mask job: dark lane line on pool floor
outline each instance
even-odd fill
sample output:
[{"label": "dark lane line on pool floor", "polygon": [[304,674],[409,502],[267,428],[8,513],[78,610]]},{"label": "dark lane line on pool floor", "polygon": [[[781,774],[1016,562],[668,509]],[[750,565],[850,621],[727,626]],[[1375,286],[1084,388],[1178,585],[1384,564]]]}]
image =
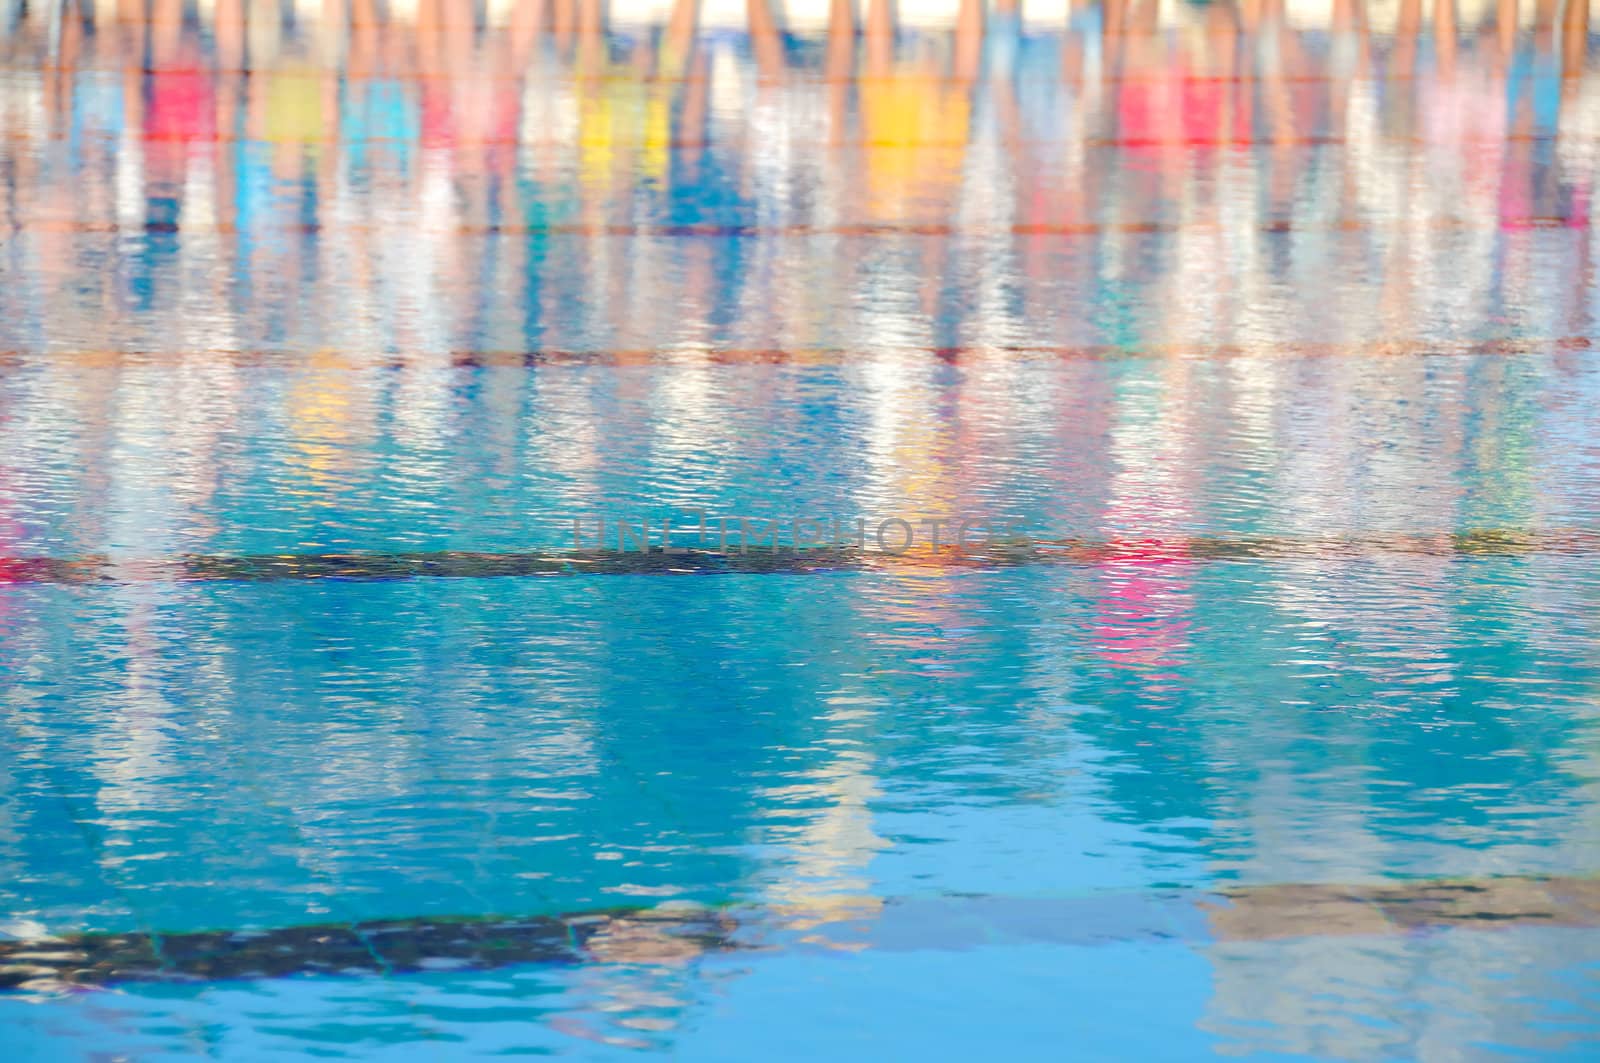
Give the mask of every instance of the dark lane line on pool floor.
[{"label": "dark lane line on pool floor", "polygon": [[1510,876],[1360,885],[1304,883],[1061,898],[1011,898],[981,895],[899,899],[839,898],[838,903],[774,908],[683,905],[612,909],[553,916],[390,919],[357,923],[166,934],[101,933],[0,941],[0,989],[45,993],[118,983],[390,974],[459,969],[489,969],[517,964],[680,963],[710,953],[820,947],[891,951],[964,949],[1008,941],[1083,946],[1125,941],[1176,941],[1187,945],[1530,926],[1587,929],[1600,928],[1600,878],[1576,876]]},{"label": "dark lane line on pool floor", "polygon": [[700,365],[851,366],[896,357],[933,357],[946,361],[1110,361],[1169,358],[1177,359],[1320,358],[1499,357],[1593,352],[1598,345],[1595,336],[1572,336],[1478,340],[1422,339],[1332,343],[1324,342],[1270,341],[1205,345],[1156,343],[1128,346],[1104,344],[975,345],[874,345],[869,349],[845,347],[652,348],[586,349],[545,348],[524,350],[460,349],[405,354],[214,348],[158,351],[133,349],[58,350],[0,349],[0,365],[45,364],[87,368],[174,365],[193,359],[220,359],[236,365],[294,369],[376,369],[389,370],[458,368],[617,367]]},{"label": "dark lane line on pool floor", "polygon": [[1337,561],[1384,555],[1460,558],[1547,555],[1589,556],[1600,554],[1600,529],[1577,528],[1536,531],[1485,529],[1454,533],[1399,533],[1303,538],[1265,536],[1095,539],[1040,539],[934,550],[919,545],[900,554],[880,549],[768,546],[725,552],[678,547],[670,554],[653,545],[649,552],[543,550],[523,552],[440,551],[258,555],[189,555],[170,558],[121,559],[98,555],[72,558],[0,557],[0,586],[25,584],[80,585],[179,582],[375,581],[432,578],[483,578],[629,575],[802,574],[892,571],[989,571],[1036,565],[1100,566],[1122,564],[1292,560]]}]

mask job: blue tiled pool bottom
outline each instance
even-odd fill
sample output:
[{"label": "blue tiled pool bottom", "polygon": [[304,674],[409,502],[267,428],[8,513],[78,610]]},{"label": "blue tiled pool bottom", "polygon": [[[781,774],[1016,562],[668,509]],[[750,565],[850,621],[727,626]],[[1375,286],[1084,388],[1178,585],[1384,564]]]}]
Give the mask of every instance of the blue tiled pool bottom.
[{"label": "blue tiled pool bottom", "polygon": [[[144,988],[131,993],[33,1005],[0,1002],[0,1012],[24,1058],[84,1058],[96,1050],[153,1059],[216,1055],[226,1058],[473,1058],[523,1053],[635,1059],[641,1049],[670,1050],[698,1059],[745,1060],[755,1045],[791,1058],[877,1059],[890,1052],[944,1059],[983,1046],[1015,1058],[1184,1059],[1248,1051],[1255,1059],[1409,1058],[1419,1040],[1460,1045],[1489,1056],[1506,1044],[1551,1059],[1588,1059],[1594,1026],[1595,931],[1518,930],[1506,932],[1453,931],[1422,938],[1308,940],[1201,949],[1177,942],[1113,942],[1098,946],[1009,943],[968,947],[710,956],[687,963],[634,963],[582,969],[531,967],[485,973],[441,972],[376,979],[317,978]],[[1509,980],[1486,972],[1519,971]],[[1397,976],[1413,988],[1397,992]]]}]

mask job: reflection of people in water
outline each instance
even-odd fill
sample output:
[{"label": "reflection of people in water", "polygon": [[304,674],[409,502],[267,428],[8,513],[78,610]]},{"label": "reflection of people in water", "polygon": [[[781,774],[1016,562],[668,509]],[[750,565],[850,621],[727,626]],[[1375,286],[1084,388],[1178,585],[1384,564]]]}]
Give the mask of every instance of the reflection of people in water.
[{"label": "reflection of people in water", "polygon": [[[13,608],[13,597],[7,586],[23,579],[28,571],[27,562],[20,556],[26,530],[17,518],[20,508],[18,494],[13,483],[14,473],[4,457],[0,457],[0,644],[4,644]],[[0,434],[7,430],[7,422],[15,415],[9,410],[7,401],[0,397]]]},{"label": "reflection of people in water", "polygon": [[[861,147],[819,157],[818,171],[843,190],[843,223],[946,227],[992,199],[1016,208],[1016,222],[1056,225],[1174,221],[1223,233],[1225,203],[1207,197],[1242,151],[1269,183],[1273,218],[1320,220],[1329,194],[1359,241],[1364,219],[1406,197],[1408,217],[1453,217],[1492,208],[1511,234],[1559,222],[1582,230],[1590,221],[1593,165],[1576,137],[1555,135],[1585,115],[1587,5],[1541,0],[1527,34],[1518,33],[1515,4],[1497,2],[1479,49],[1450,2],[1404,0],[1389,47],[1370,49],[1376,30],[1361,2],[1338,0],[1329,10],[1335,48],[1324,54],[1276,2],[1193,4],[1168,13],[1145,0],[1077,5],[1058,52],[1069,77],[1104,58],[1104,78],[1066,94],[1028,65],[1050,35],[1021,31],[1017,4],[960,3],[948,36],[896,28],[890,3],[866,3],[858,79],[855,13],[842,1],[832,6],[821,86],[830,113],[821,138]],[[752,184],[753,132],[732,152],[705,150],[708,72],[689,0],[675,3],[662,34],[637,40],[610,31],[596,0],[497,3],[482,27],[438,0],[415,4],[415,17],[362,0],[277,19],[278,4],[223,0],[186,15],[173,0],[126,5],[126,19],[106,22],[98,5],[61,26],[62,71],[46,80],[48,117],[108,106],[117,75],[71,66],[87,42],[123,53],[125,108],[144,136],[141,159],[118,158],[137,173],[152,235],[181,223],[189,188],[211,180],[193,165],[221,137],[213,210],[218,223],[239,234],[241,282],[220,297],[274,335],[288,320],[251,293],[258,277],[296,274],[298,264],[266,253],[259,226],[308,221],[326,209],[338,173],[372,172],[377,145],[406,161],[424,141],[450,152],[450,200],[439,204],[461,228],[481,230],[531,213],[512,185],[527,180],[579,194],[587,221],[605,225],[640,192],[676,222],[705,222],[722,186],[755,199],[773,194]],[[548,319],[529,308],[566,302],[573,268],[595,264],[527,247],[535,240],[476,243],[538,281],[515,292],[482,291],[496,271],[464,243],[459,283],[434,294],[468,322],[443,332],[463,342],[490,334],[500,301],[515,302],[537,333]],[[719,298],[750,265],[733,249],[694,244],[673,265],[690,312],[684,336],[722,336],[740,315],[757,336],[785,335],[796,326],[751,297]],[[923,240],[918,310],[940,345],[956,346],[1003,315],[971,312],[971,271],[949,241]],[[1026,239],[1009,251],[1024,273],[1022,307],[1055,306],[1094,285],[1137,306],[1138,280],[1109,285],[1063,240]],[[785,73],[807,59],[787,46],[769,1],[748,8],[757,97],[797,117],[812,86]],[[525,122],[520,88],[538,64],[555,71],[552,87],[577,87],[579,180],[527,165],[569,134],[557,124]],[[1444,253],[1405,236],[1375,273],[1391,285],[1382,315],[1398,326],[1431,282],[1411,259]],[[998,128],[1015,188],[998,190],[971,144],[974,123]],[[1503,268],[1481,278],[1497,288],[1540,282],[1514,243]],[[1269,289],[1280,261],[1223,271],[1238,291]],[[1365,160],[1341,182],[1321,181],[1311,163],[1336,151]],[[1361,100],[1346,77],[1371,54],[1380,108]],[[156,281],[162,240],[151,239],[134,271],[138,293]],[[1090,110],[1060,140],[1060,101]],[[799,119],[762,135],[807,138],[813,129]],[[1372,111],[1365,130],[1346,125],[1351,102]],[[1516,306],[1520,302],[1473,292],[1474,306]],[[328,152],[322,143],[362,126],[368,131]],[[805,218],[803,204],[787,203],[769,216]],[[1502,91],[1505,107],[1483,108],[1484,90]],[[1302,258],[1320,253],[1302,233],[1294,253]],[[1114,151],[1093,142],[1111,133],[1128,143]],[[348,52],[338,53],[338,22],[348,21]],[[1429,141],[1424,171],[1409,137]],[[352,76],[341,82],[322,71],[343,62]],[[880,244],[851,240],[848,258]],[[1557,316],[1581,319],[1579,298]],[[1196,300],[1189,274],[1173,285]],[[1324,149],[1305,143],[1324,136],[1342,142]],[[39,32],[31,13],[15,32]],[[1512,140],[1494,137],[1502,113]],[[36,164],[20,152],[18,173]],[[980,224],[1010,223],[995,212]]]},{"label": "reflection of people in water", "polygon": [[970,85],[944,77],[940,62],[928,51],[916,51],[903,57],[897,49],[889,0],[871,0],[865,34],[865,63],[858,89],[861,136],[861,164],[865,174],[865,195],[861,203],[864,221],[894,223],[915,222],[946,223],[962,178],[962,163],[967,147],[970,113]]},{"label": "reflection of people in water", "polygon": [[[1101,590],[1096,603],[1096,625],[1091,635],[1096,656],[1112,666],[1139,670],[1158,682],[1175,678],[1174,670],[1183,662],[1191,624],[1193,567],[1183,531],[1193,520],[1183,485],[1162,481],[1162,470],[1179,469],[1186,463],[1173,457],[1182,444],[1177,395],[1170,395],[1162,403],[1158,422],[1149,422],[1151,411],[1137,409],[1138,398],[1127,397],[1127,420],[1147,423],[1120,425],[1112,432],[1127,441],[1112,454],[1119,467],[1103,517],[1112,551],[1096,571]],[[1175,369],[1168,387],[1181,390],[1183,374]]]}]

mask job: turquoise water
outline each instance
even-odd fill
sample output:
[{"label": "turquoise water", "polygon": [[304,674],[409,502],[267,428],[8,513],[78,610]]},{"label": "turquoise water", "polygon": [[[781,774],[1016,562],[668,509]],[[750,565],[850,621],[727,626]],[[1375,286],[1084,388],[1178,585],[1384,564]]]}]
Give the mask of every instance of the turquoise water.
[{"label": "turquoise water", "polygon": [[[1055,16],[902,9],[896,35],[791,5],[785,31],[632,11],[495,3],[472,21],[450,6],[331,5],[321,18],[221,0],[201,11],[167,3],[0,12],[0,1044],[21,1059],[618,1057],[753,1058],[1590,1058],[1600,1037],[1600,249],[1589,211],[1600,166],[1600,79],[1580,8],[1424,8],[1081,5]],[[915,525],[912,549],[793,547],[794,518]],[[723,551],[692,534],[699,517],[789,522],[773,546]],[[679,556],[599,537],[599,520],[678,527]],[[961,518],[1006,540],[968,552],[947,547]],[[930,550],[923,519],[944,522],[946,549]]]}]

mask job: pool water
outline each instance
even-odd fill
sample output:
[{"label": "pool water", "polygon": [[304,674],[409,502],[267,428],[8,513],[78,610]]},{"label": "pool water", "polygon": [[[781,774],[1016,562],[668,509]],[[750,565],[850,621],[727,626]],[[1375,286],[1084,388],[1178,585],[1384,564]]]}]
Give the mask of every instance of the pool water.
[{"label": "pool water", "polygon": [[0,1044],[16,1059],[449,1059],[511,1054],[690,1058],[1382,1059],[1595,1058],[1600,1018],[1600,241],[1590,210],[1600,172],[1600,49],[1583,4],[1047,5],[775,5],[522,4],[192,4],[0,5]]}]

